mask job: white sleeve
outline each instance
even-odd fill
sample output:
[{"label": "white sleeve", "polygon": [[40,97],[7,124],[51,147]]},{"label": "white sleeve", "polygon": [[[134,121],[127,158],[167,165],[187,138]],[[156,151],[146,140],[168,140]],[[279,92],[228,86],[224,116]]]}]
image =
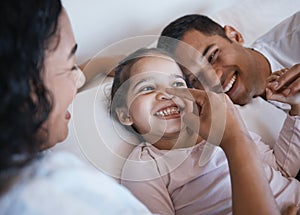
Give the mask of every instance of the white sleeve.
[{"label": "white sleeve", "polygon": [[281,69],[285,67],[290,67],[296,64],[300,63],[300,54],[299,50],[300,42],[300,11],[299,11],[280,23],[263,36],[256,40],[252,47],[263,53],[268,59],[271,65],[272,71],[276,71]]},{"label": "white sleeve", "polygon": [[297,174],[299,170],[300,166],[300,117],[298,116],[293,116],[287,115],[287,117],[284,123],[284,125],[280,133],[279,138],[278,140],[274,146],[274,152],[278,165],[283,169],[287,176],[295,177]]},{"label": "white sleeve", "polygon": [[281,174],[287,177],[295,177],[299,171],[300,165],[300,117],[295,117],[288,115],[280,132],[278,139],[274,144],[273,149],[268,145],[263,143],[260,137],[254,133],[250,133],[257,147],[263,162],[270,166],[274,169],[281,172]]},{"label": "white sleeve", "polygon": [[249,132],[252,138],[256,145],[263,163],[267,164],[268,165],[274,169],[278,171],[278,170],[282,170],[278,167],[274,153],[274,152],[270,145],[268,145],[263,142],[261,137],[255,133],[251,132]]},{"label": "white sleeve", "polygon": [[72,168],[66,167],[54,170],[60,166],[53,166],[53,170],[44,172],[42,168],[35,177],[19,184],[16,195],[12,195],[13,199],[10,200],[10,206],[6,207],[5,214],[13,214],[24,215],[41,214],[45,215],[60,214],[68,215],[81,214],[110,214],[114,215],[125,214],[151,214],[149,210],[139,201],[124,187],[119,184],[113,179],[96,170],[83,165],[81,166],[71,165]]}]

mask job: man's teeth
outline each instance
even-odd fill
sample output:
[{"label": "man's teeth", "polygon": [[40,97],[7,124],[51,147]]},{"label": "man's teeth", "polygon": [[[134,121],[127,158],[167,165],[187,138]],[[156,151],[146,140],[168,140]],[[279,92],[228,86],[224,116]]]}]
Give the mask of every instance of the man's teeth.
[{"label": "man's teeth", "polygon": [[231,79],[227,85],[224,89],[224,91],[225,93],[229,91],[232,87],[236,80],[236,75],[234,75]]},{"label": "man's teeth", "polygon": [[175,114],[179,114],[180,112],[179,108],[177,107],[172,107],[156,112],[155,115],[158,116],[165,116],[163,117]]}]

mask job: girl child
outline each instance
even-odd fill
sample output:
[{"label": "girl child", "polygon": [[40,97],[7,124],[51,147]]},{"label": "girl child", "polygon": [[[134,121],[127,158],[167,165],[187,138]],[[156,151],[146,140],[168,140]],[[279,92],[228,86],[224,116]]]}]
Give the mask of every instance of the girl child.
[{"label": "girl child", "polygon": [[[226,214],[231,213],[245,202],[256,201],[265,194],[262,189],[260,195],[257,191],[245,193],[237,198],[237,193],[254,188],[265,180],[263,176],[254,174],[258,168],[263,168],[258,164],[252,166],[253,158],[257,160],[256,145],[262,159],[271,165],[264,164],[263,167],[273,194],[281,210],[290,204],[300,204],[300,183],[293,178],[285,178],[270,165],[276,167],[276,161],[271,151],[260,140],[257,136],[251,137],[243,124],[239,119],[233,105],[225,95],[197,90],[189,90],[192,95],[186,95],[182,97],[176,96],[180,90],[187,90],[188,84],[179,66],[169,55],[158,49],[140,49],[130,55],[119,64],[115,71],[115,76],[111,94],[112,101],[111,108],[112,116],[134,133],[139,136],[141,143],[133,150],[123,168],[121,182],[125,186],[153,212],[161,214]],[[202,155],[203,148],[207,143],[202,137],[207,138],[212,114],[217,113],[210,109],[210,102],[225,109],[225,127],[220,147],[214,146],[215,149],[208,162],[204,165],[199,165],[199,160]],[[199,136],[193,126],[185,124],[182,120],[196,110],[195,105],[199,107],[200,125]],[[292,141],[294,133],[288,132],[289,129],[284,127],[282,133],[290,136]],[[244,174],[245,180],[238,181],[235,177]],[[252,207],[244,212],[249,212],[256,209]],[[197,98],[195,103],[189,97]],[[236,203],[241,200],[241,204]]]}]

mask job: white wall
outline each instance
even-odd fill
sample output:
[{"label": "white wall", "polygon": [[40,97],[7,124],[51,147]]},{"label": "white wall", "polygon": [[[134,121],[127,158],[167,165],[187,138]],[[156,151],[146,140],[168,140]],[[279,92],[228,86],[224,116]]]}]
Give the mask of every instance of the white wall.
[{"label": "white wall", "polygon": [[108,1],[90,0],[63,0],[63,3],[70,17],[76,39],[79,45],[78,60],[80,63],[96,54],[104,48],[122,39],[134,36],[149,34],[160,34],[163,27],[171,21],[183,15],[191,13],[213,14],[220,10],[231,6],[234,4],[243,2],[244,0],[171,0],[112,0]]},{"label": "white wall", "polygon": [[[244,23],[248,20],[251,26],[240,26],[241,30],[247,29],[247,34],[253,37],[257,36],[262,33],[266,25],[272,26],[282,19],[290,15],[296,11],[300,10],[300,1],[298,0],[234,0],[136,0],[112,0],[108,1],[92,0],[62,0],[64,6],[69,14],[74,31],[75,36],[79,45],[78,56],[77,54],[79,64],[92,57],[100,51],[112,44],[126,38],[144,35],[159,35],[164,26],[175,19],[183,15],[193,13],[198,13],[211,16],[217,14],[214,18],[218,21],[228,21],[223,24],[228,24],[239,25],[241,18],[245,17]],[[256,16],[253,20],[249,17]],[[250,7],[244,7],[244,5],[250,5]],[[230,8],[229,12],[226,8]]]}]

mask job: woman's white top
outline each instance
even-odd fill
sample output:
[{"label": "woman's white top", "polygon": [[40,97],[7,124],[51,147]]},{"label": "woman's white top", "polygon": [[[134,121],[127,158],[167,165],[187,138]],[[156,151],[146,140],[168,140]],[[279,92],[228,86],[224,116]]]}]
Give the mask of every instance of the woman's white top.
[{"label": "woman's white top", "polygon": [[103,174],[98,170],[84,164],[71,154],[63,152],[56,153],[46,152],[38,159],[22,170],[14,184],[0,199],[0,214],[14,215],[34,215],[47,214],[51,215],[55,214],[72,215],[78,214],[82,215],[103,214],[151,214],[146,207],[135,198],[127,189],[120,185],[113,179]]}]

